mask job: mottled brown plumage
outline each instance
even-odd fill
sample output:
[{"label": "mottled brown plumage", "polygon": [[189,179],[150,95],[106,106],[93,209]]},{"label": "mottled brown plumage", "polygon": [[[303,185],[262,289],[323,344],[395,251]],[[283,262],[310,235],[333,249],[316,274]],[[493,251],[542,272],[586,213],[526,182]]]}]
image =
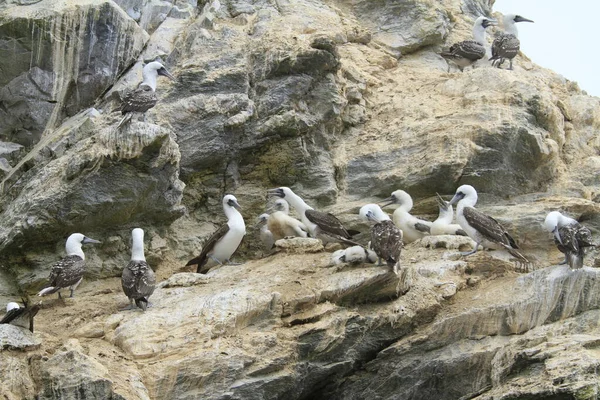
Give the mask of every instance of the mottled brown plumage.
[{"label": "mottled brown plumage", "polygon": [[492,52],[492,56],[489,61],[492,61],[492,65],[500,67],[500,66],[507,58],[512,63],[512,59],[518,54],[520,47],[520,41],[515,35],[504,33],[495,38],[492,44],[491,50]]},{"label": "mottled brown plumage", "polygon": [[481,44],[474,40],[467,40],[453,44],[448,51],[443,51],[440,55],[444,58],[455,63],[462,70],[463,68],[472,64],[485,56],[485,47]]},{"label": "mottled brown plumage", "polygon": [[584,256],[586,247],[593,247],[594,245],[592,241],[591,232],[588,228],[576,222],[571,224],[563,226],[557,228],[554,234],[554,240],[557,247],[565,256],[565,260],[571,269],[578,269],[583,267]]},{"label": "mottled brown plumage", "polygon": [[155,90],[154,92],[148,85],[141,84],[137,88],[126,93],[122,101],[121,107],[120,109],[123,115],[130,112],[139,112],[143,113],[155,106],[158,100]]},{"label": "mottled brown plumage", "polygon": [[390,220],[385,220],[375,224],[371,229],[371,247],[380,258],[386,261],[387,265],[390,267],[394,267],[399,262],[401,252],[403,245],[402,236],[402,231]]},{"label": "mottled brown plumage", "polygon": [[352,237],[340,221],[333,214],[320,212],[313,209],[309,209],[305,211],[305,215],[308,220],[313,223],[316,224],[323,233],[346,239],[351,239]]}]

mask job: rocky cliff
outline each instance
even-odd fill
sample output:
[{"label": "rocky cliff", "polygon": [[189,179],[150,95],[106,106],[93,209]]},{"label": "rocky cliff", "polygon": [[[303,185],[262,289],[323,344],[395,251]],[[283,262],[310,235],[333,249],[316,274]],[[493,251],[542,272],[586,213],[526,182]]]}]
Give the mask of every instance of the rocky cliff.
[{"label": "rocky cliff", "polygon": [[[514,72],[482,66],[461,73],[451,69],[438,54],[443,47],[469,37],[473,19],[492,14],[493,0],[228,0],[209,2],[190,0],[8,0],[0,4],[0,299],[2,304],[43,287],[52,264],[64,254],[64,239],[75,230],[102,241],[96,248],[86,248],[87,274],[74,299],[44,299],[33,336],[11,328],[0,330],[0,392],[4,398],[153,399],[598,399],[600,274],[593,268],[596,252],[590,251],[584,269],[573,271],[556,263],[562,259],[541,224],[548,210],[563,210],[599,233],[600,99],[586,95],[576,84],[518,55]],[[435,193],[450,194],[461,184],[473,184],[481,194],[478,207],[505,224],[534,263],[530,271],[521,271],[501,252],[487,252],[461,259],[458,250],[469,246],[466,240],[450,237],[427,238],[405,247],[398,277],[377,266],[330,266],[330,252],[310,245],[261,258],[254,218],[265,210],[267,187],[290,186],[316,208],[334,213],[349,227],[364,231],[357,239],[366,243],[369,229],[356,217],[360,205],[382,199],[400,187],[414,196],[416,215],[436,216]],[[221,197],[228,192],[237,195],[249,230],[236,258],[244,264],[219,268],[201,276],[181,269],[222,221]],[[127,304],[118,279],[130,255],[130,231],[134,226],[146,229],[146,254],[160,281],[148,312],[118,311]],[[117,131],[119,95],[140,82],[142,64],[159,57],[179,81],[158,81],[159,103],[141,120]]]}]

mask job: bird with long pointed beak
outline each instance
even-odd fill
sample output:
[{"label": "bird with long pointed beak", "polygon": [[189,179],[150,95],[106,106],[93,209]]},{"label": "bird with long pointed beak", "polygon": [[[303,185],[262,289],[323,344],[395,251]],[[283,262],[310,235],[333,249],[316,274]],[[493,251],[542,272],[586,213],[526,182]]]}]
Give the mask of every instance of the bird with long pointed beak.
[{"label": "bird with long pointed beak", "polygon": [[473,40],[467,40],[456,43],[451,46],[449,50],[443,51],[440,55],[445,59],[457,65],[462,72],[465,67],[472,65],[477,61],[485,57],[487,45],[486,28],[493,25],[497,25],[496,21],[492,19],[484,17],[480,17],[476,19],[473,28]]},{"label": "bird with long pointed beak", "polygon": [[499,68],[507,58],[509,61],[509,70],[513,70],[513,60],[520,50],[520,41],[518,38],[518,31],[516,23],[523,22],[529,22],[533,23],[533,21],[516,14],[505,14],[503,20],[504,32],[497,36],[493,42],[491,48],[492,52],[492,56],[489,60],[492,62],[492,66]]},{"label": "bird with long pointed beak", "polygon": [[393,221],[396,225],[403,233],[403,239],[404,243],[411,243],[430,234],[432,222],[417,218],[410,214],[410,212],[413,206],[413,201],[411,196],[403,190],[397,190],[392,193],[390,197],[384,200],[384,204],[381,204],[381,208],[393,204],[399,204],[392,216]]}]

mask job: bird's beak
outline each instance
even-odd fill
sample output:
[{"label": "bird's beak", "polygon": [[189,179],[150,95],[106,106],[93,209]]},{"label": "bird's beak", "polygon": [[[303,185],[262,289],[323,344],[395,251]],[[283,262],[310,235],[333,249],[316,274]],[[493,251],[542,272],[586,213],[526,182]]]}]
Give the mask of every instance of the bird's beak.
[{"label": "bird's beak", "polygon": [[395,201],[392,197],[388,197],[378,204],[382,207],[384,207],[395,203]]},{"label": "bird's beak", "polygon": [[514,19],[515,22],[529,22],[534,23],[534,21],[520,16],[516,16]]},{"label": "bird's beak", "polygon": [[270,196],[278,196],[276,197],[284,198],[285,196],[283,189],[279,188],[274,188],[276,189],[270,189],[267,191],[267,195]]},{"label": "bird's beak", "polygon": [[242,209],[238,202],[236,201],[234,201],[232,205],[235,208],[240,211],[242,210]]},{"label": "bird's beak", "polygon": [[458,193],[454,195],[454,196],[449,203],[449,205],[453,205],[457,203],[462,199],[463,199],[465,195],[462,193]]},{"label": "bird's beak", "polygon": [[492,19],[485,19],[482,24],[484,28],[487,28],[489,26],[497,26],[498,24],[498,22],[496,20]]},{"label": "bird's beak", "polygon": [[172,81],[176,81],[178,80],[165,69],[167,68],[162,68],[157,71],[157,73],[160,75],[165,76],[172,80]]},{"label": "bird's beak", "polygon": [[82,244],[92,243],[93,244],[99,244],[102,242],[86,237],[84,237],[83,241],[82,239]]},{"label": "bird's beak", "polygon": [[368,219],[368,220],[372,221],[376,223],[378,223],[380,222],[374,215],[370,210],[366,215]]},{"label": "bird's beak", "polygon": [[436,191],[436,199],[438,204],[440,208],[444,210],[444,211],[448,209],[448,204]]}]

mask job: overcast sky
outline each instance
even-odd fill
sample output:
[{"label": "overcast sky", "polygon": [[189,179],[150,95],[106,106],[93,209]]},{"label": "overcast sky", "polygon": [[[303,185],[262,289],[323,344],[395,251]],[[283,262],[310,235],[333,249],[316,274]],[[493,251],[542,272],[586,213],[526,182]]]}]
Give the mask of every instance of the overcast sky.
[{"label": "overcast sky", "polygon": [[519,36],[521,43],[521,50],[538,65],[551,69],[570,80],[577,81],[582,89],[591,95],[600,96],[600,47],[597,42],[600,38],[598,31],[600,24],[600,0],[496,0],[493,10],[503,13],[515,13],[536,22],[532,24],[524,22],[518,24]]}]

